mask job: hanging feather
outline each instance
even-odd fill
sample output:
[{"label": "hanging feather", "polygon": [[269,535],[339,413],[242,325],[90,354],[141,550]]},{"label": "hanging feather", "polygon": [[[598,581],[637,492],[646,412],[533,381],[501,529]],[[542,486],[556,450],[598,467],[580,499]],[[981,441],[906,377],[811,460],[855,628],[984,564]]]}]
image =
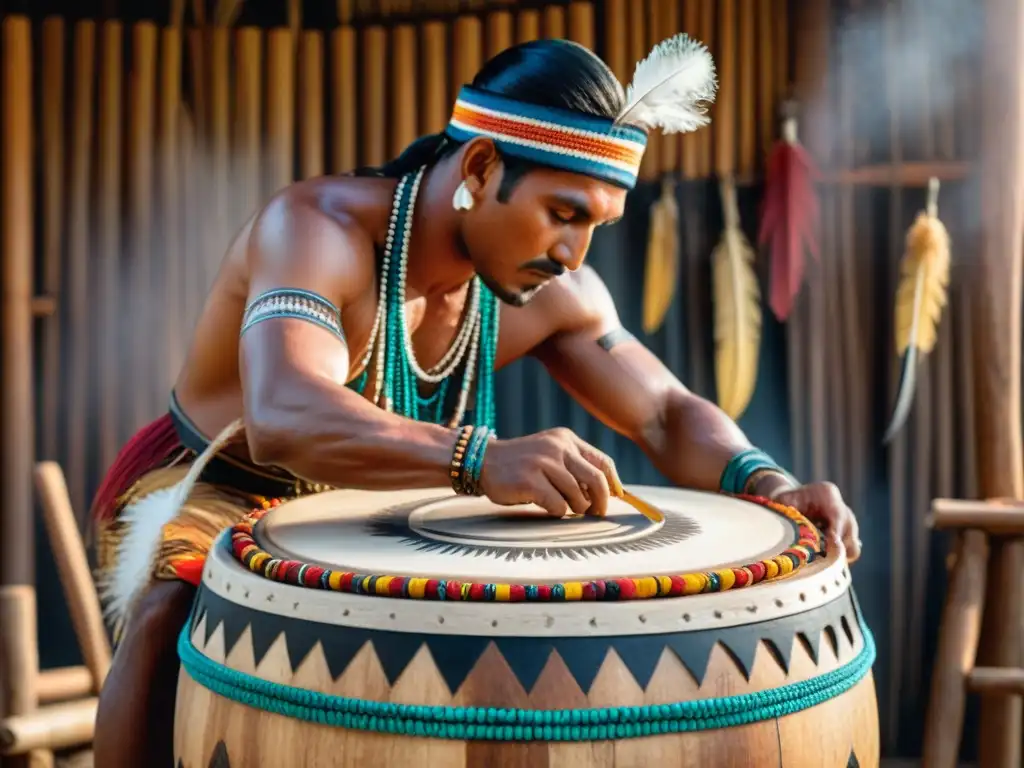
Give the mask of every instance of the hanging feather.
[{"label": "hanging feather", "polygon": [[776,318],[783,322],[788,318],[803,280],[805,250],[817,260],[821,256],[816,231],[820,209],[814,185],[820,175],[810,155],[798,142],[795,104],[787,102],[783,109],[785,114],[781,139],[775,144],[768,158],[763,213],[758,236],[759,246],[769,245],[770,255],[769,306]]},{"label": "hanging feather", "polygon": [[907,233],[905,253],[901,265],[901,275],[896,295],[894,328],[897,354],[902,356],[900,380],[893,412],[883,440],[888,444],[905,423],[909,415],[915,390],[917,368],[922,358],[933,350],[937,340],[937,326],[946,303],[951,260],[949,234],[937,214],[939,180],[933,177],[929,181],[926,210],[921,212]]},{"label": "hanging feather", "polygon": [[678,34],[658,44],[645,59],[637,63],[632,80],[626,90],[626,103],[615,122],[632,124],[648,130],[659,129],[666,134],[692,131],[708,124],[707,105],[714,100],[717,86],[715,68],[712,56],[704,45],[683,34]]},{"label": "hanging feather", "polygon": [[667,175],[662,180],[661,195],[651,208],[646,258],[643,309],[643,330],[647,335],[656,332],[661,325],[675,294],[678,280],[679,250],[678,220],[679,212],[675,194],[675,186],[671,176]]},{"label": "hanging feather", "polygon": [[719,184],[726,227],[712,255],[716,383],[719,407],[734,420],[738,419],[748,406],[756,386],[762,321],[758,280],[754,267],[754,251],[741,230],[734,183],[731,177],[725,177]]}]

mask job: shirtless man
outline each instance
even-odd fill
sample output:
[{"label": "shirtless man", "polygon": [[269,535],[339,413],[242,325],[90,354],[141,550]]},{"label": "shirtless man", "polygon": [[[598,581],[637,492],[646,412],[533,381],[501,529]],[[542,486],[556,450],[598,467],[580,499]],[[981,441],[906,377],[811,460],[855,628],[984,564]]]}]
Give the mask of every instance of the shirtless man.
[{"label": "shirtless man", "polygon": [[[316,491],[324,486],[385,490],[453,485],[458,492],[483,494],[497,504],[535,503],[551,514],[601,514],[621,487],[611,459],[564,428],[511,439],[493,439],[493,371],[527,354],[540,358],[555,379],[604,424],[635,441],[664,475],[680,487],[753,493],[784,501],[821,522],[854,560],[860,552],[856,521],[833,484],[796,485],[714,405],[692,394],[639,342],[623,330],[605,285],[583,262],[594,229],[621,217],[649,129],[692,130],[705,122],[698,104],[713,95],[713,67],[705,50],[681,38],[664,50],[683,77],[667,95],[628,103],[623,89],[602,61],[583,48],[557,39],[517,46],[489,61],[459,99],[446,133],[422,138],[385,168],[297,183],[277,195],[238,233],[212,289],[172,396],[170,414],[142,430],[122,451],[94,501],[103,588],[117,626],[118,650],[100,700],[94,749],[97,766],[109,768],[168,765],[172,759],[173,708],[178,662],[175,648],[212,538],[266,499]],[[190,466],[203,470],[195,485],[182,484]],[[468,458],[454,462],[457,444]]]}]

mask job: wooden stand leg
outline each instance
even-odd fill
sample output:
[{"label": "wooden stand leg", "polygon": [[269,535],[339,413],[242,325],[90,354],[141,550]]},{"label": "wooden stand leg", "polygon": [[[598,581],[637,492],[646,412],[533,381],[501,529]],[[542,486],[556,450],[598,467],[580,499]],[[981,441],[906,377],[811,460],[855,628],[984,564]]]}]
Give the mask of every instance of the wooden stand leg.
[{"label": "wooden stand leg", "polygon": [[[36,615],[36,597],[34,588],[27,585],[0,586],[0,712],[15,715],[27,715],[38,707],[36,683],[39,672]],[[34,750],[20,757],[4,757],[3,768],[44,767],[53,765],[53,756],[51,750]]]},{"label": "wooden stand leg", "polygon": [[985,533],[975,530],[969,530],[959,535],[957,558],[953,568],[940,625],[939,645],[935,659],[928,711],[926,717],[922,763],[925,768],[956,768],[963,727],[966,692],[966,677],[974,666],[979,640],[985,594],[988,547]]},{"label": "wooden stand leg", "polygon": [[[1024,618],[1024,539],[993,539],[990,562],[981,659],[984,664],[999,668],[1012,668],[1021,666],[1022,622]],[[978,760],[979,768],[1017,768],[1021,763],[1022,723],[1022,698],[1020,694],[1009,692],[984,692],[981,698],[981,729]]]}]

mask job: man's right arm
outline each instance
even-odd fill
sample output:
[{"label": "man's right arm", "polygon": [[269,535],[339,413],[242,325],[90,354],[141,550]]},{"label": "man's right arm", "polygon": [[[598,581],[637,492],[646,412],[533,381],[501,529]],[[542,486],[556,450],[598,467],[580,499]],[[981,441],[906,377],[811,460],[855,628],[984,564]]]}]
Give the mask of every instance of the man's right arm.
[{"label": "man's right arm", "polygon": [[[255,462],[276,465],[308,480],[347,488],[382,489],[445,486],[449,481],[449,465],[456,436],[452,430],[436,425],[420,423],[382,410],[345,386],[351,359],[342,328],[339,332],[313,317],[284,316],[267,304],[267,319],[244,324],[239,348],[248,447]],[[248,250],[250,289],[246,306],[255,307],[272,291],[299,292],[307,293],[313,307],[320,300],[341,308],[367,290],[373,290],[373,242],[355,225],[347,226],[311,206],[278,197],[254,224]]]}]

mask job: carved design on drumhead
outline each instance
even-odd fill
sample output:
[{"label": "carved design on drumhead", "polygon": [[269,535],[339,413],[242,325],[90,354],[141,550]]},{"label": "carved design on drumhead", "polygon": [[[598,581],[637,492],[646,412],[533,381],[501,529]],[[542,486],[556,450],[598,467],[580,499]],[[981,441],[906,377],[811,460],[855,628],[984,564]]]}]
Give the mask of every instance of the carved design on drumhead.
[{"label": "carved design on drumhead", "polygon": [[663,521],[654,522],[640,515],[625,515],[602,518],[585,516],[557,519],[514,508],[497,510],[482,514],[470,505],[454,505],[449,502],[442,505],[396,505],[380,511],[367,521],[367,531],[372,536],[394,538],[418,551],[461,557],[482,557],[505,561],[566,559],[581,560],[596,556],[648,551],[683,541],[701,532],[701,526],[689,516],[679,513],[666,516]]},{"label": "carved design on drumhead", "polygon": [[788,674],[795,641],[799,641],[815,664],[819,662],[823,635],[837,658],[848,656],[863,642],[861,632],[846,631],[846,627],[862,627],[855,597],[851,591],[817,609],[785,617],[737,626],[660,634],[582,637],[491,637],[475,635],[438,635],[349,627],[251,611],[204,588],[198,593],[189,632],[200,651],[210,642],[218,627],[222,627],[224,655],[229,655],[248,629],[254,660],[257,666],[283,633],[291,670],[297,670],[309,653],[319,645],[332,678],[338,679],[365,645],[370,643],[390,684],[394,684],[425,643],[449,691],[456,692],[490,644],[494,644],[525,691],[530,692],[552,653],[559,655],[584,693],[588,692],[610,649],[615,651],[642,689],[646,689],[664,649],[669,648],[701,685],[714,647],[720,644],[746,679],[752,674],[758,647],[763,644],[782,670]]}]

